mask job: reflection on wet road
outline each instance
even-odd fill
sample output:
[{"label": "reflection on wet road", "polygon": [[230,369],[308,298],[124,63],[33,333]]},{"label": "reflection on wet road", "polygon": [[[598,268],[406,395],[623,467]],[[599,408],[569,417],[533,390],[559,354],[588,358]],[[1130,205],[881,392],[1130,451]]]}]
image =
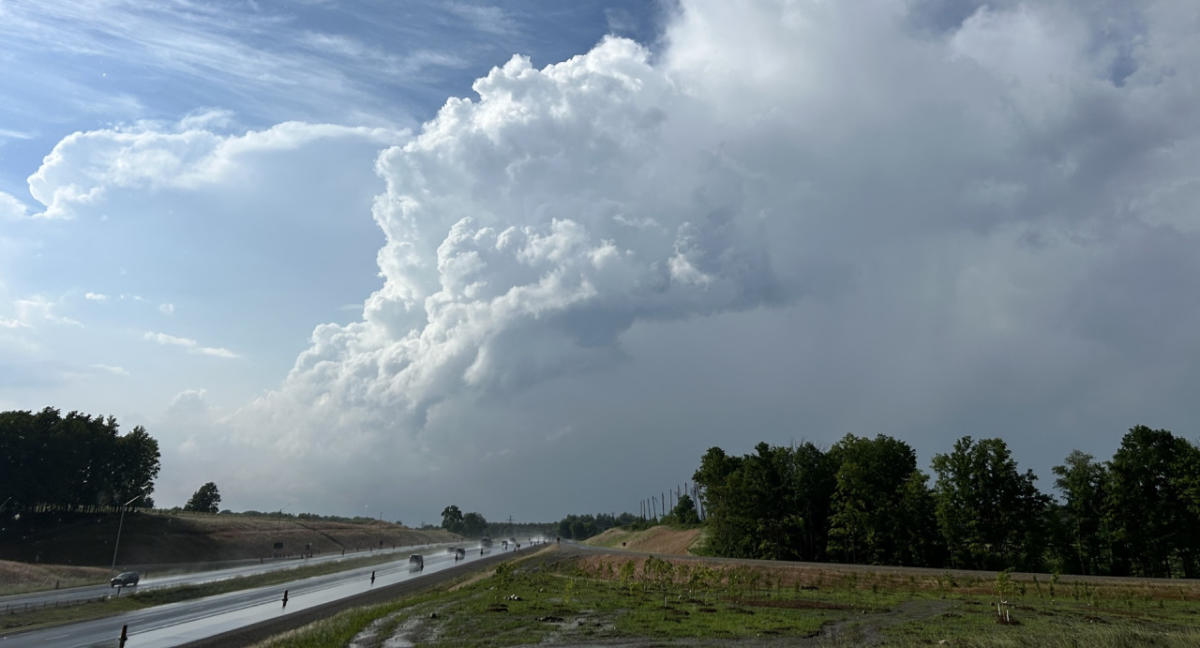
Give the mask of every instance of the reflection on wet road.
[{"label": "reflection on wet road", "polygon": [[[84,647],[89,646],[116,646],[123,625],[128,625],[128,648],[153,648],[174,646],[345,598],[367,591],[471,563],[481,559],[480,546],[466,547],[465,556],[457,561],[453,552],[434,550],[424,553],[424,568],[419,571],[410,568],[408,554],[397,554],[396,561],[274,585],[149,608],[93,621],[0,637],[0,648],[20,648],[40,646]],[[288,599],[285,607],[282,601],[286,589]]]}]

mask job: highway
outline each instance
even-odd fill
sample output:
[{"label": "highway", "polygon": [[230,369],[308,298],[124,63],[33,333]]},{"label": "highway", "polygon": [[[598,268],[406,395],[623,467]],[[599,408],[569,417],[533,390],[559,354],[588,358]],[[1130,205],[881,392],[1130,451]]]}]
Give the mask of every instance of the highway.
[{"label": "highway", "polygon": [[[0,636],[0,648],[28,648],[39,646],[78,648],[97,646],[117,646],[123,624],[128,626],[128,648],[161,648],[198,641],[240,628],[277,619],[422,577],[469,565],[486,557],[505,553],[497,547],[486,556],[481,555],[479,545],[467,548],[465,559],[457,560],[444,549],[424,553],[424,568],[417,572],[410,567],[407,552],[391,562],[274,585],[148,608],[119,615],[45,629]],[[282,603],[285,589],[288,597],[286,606]],[[371,572],[375,571],[375,582],[371,582]]]},{"label": "highway", "polygon": [[[124,593],[206,583],[330,562],[336,562],[381,553],[401,553],[406,557],[412,553],[433,551],[435,547],[445,545],[419,545],[415,546],[382,549],[372,552],[365,550],[344,555],[330,554],[304,559],[290,559],[270,560],[214,570],[182,572],[176,570],[158,575],[156,571],[142,571],[142,577],[137,588],[126,588]],[[119,590],[103,584],[0,596],[0,614],[9,608],[36,607],[99,599],[117,595]]]}]

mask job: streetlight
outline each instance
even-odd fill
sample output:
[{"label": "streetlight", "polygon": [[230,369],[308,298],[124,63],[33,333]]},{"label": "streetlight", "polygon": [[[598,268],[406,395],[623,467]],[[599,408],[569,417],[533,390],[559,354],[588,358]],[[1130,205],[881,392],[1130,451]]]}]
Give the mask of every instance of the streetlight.
[{"label": "streetlight", "polygon": [[118,530],[114,546],[114,552],[112,562],[111,570],[115,572],[115,565],[117,558],[117,554],[119,547],[119,541],[123,525],[123,519],[126,508],[135,501],[142,498],[144,495],[138,495],[123,504],[121,514]]}]

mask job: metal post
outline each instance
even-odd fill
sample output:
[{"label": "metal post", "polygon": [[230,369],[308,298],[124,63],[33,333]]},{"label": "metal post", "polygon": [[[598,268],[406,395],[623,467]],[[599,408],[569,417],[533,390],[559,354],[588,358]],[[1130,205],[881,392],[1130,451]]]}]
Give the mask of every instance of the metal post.
[{"label": "metal post", "polygon": [[122,507],[118,530],[114,544],[114,552],[110,569],[114,571],[118,553],[120,536],[123,528],[123,518],[125,513],[125,509],[131,504],[142,497],[142,495],[138,495],[122,505]]}]

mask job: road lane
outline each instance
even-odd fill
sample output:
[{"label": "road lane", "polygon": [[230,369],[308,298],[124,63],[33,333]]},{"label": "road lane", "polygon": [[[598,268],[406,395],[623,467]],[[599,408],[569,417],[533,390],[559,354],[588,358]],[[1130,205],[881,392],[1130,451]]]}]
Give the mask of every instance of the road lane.
[{"label": "road lane", "polygon": [[[406,554],[397,561],[274,585],[149,608],[115,616],[37,631],[0,636],[0,648],[27,648],[35,646],[61,646],[65,648],[81,648],[93,646],[115,646],[123,624],[129,627],[129,648],[155,648],[173,646],[210,637],[246,626],[273,620],[307,610],[320,608],[331,603],[433,574],[472,564],[482,558],[479,546],[469,547],[463,560],[455,560],[452,554],[438,550],[425,554],[425,569],[415,572],[410,570]],[[288,590],[288,604],[284,607],[281,600],[284,590]],[[369,580],[373,569],[376,576],[374,585]],[[506,553],[494,549],[489,555]]]},{"label": "road lane", "polygon": [[[345,554],[330,554],[304,559],[273,560],[213,570],[167,573],[160,576],[153,571],[144,574],[137,588],[127,588],[124,593],[207,583],[331,562],[338,562],[381,553],[385,554],[394,553],[406,556],[411,553],[432,551],[439,547],[446,547],[448,543],[430,544],[352,552]],[[0,613],[12,608],[52,606],[75,602],[100,599],[117,595],[118,591],[106,584],[0,596]]]}]

